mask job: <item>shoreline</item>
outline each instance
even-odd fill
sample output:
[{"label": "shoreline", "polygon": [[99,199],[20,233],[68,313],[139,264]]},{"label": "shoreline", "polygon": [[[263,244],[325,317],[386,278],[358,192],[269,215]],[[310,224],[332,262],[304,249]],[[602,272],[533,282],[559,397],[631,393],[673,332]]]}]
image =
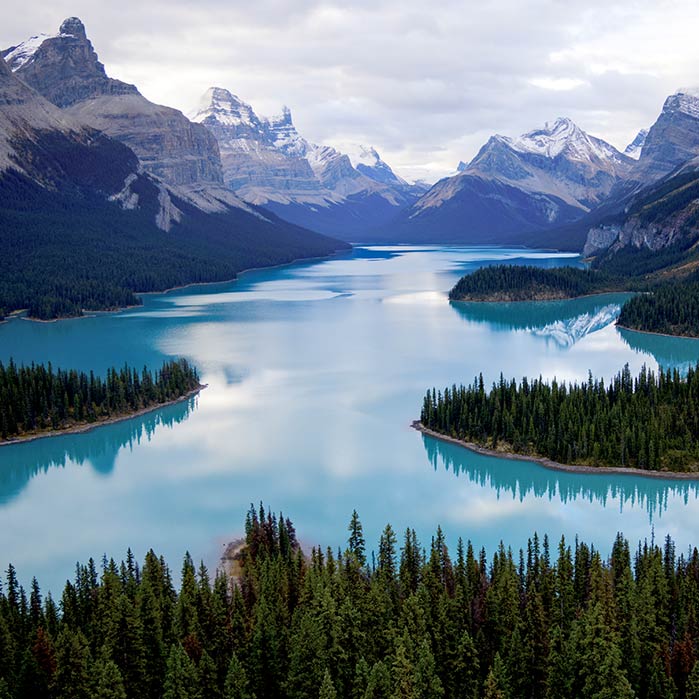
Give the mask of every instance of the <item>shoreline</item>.
[{"label": "shoreline", "polygon": [[477,454],[514,461],[523,461],[535,463],[550,470],[588,475],[593,474],[604,474],[636,476],[659,479],[674,480],[699,480],[699,472],[694,473],[666,471],[651,471],[635,468],[602,466],[598,467],[592,466],[565,464],[551,460],[545,457],[537,457],[509,452],[500,452],[480,446],[476,444],[445,435],[425,427],[418,419],[411,423],[411,427],[422,434],[466,449]]},{"label": "shoreline", "polygon": [[203,390],[208,387],[208,384],[202,384],[178,398],[170,400],[166,402],[144,408],[132,413],[115,416],[102,420],[91,423],[85,423],[61,430],[49,430],[39,433],[16,437],[8,440],[0,441],[0,448],[7,446],[16,445],[27,443],[41,439],[57,437],[63,435],[82,434],[99,428],[142,416],[160,409],[181,403],[198,394]]},{"label": "shoreline", "polygon": [[622,325],[617,322],[615,325],[618,328],[631,332],[662,337],[691,340],[699,340],[699,336],[662,333],[654,331],[636,329],[628,326]]},{"label": "shoreline", "polygon": [[[170,287],[162,290],[145,292],[137,291],[132,292],[135,296],[140,297],[155,295],[164,295],[177,291],[193,287],[231,284],[237,281],[244,275],[250,273],[287,267],[302,263],[329,260],[350,252],[354,249],[353,245],[347,250],[338,250],[329,255],[297,258],[290,261],[272,265],[246,268],[236,273],[234,277],[228,279],[208,282],[192,282],[187,284]],[[110,309],[94,309],[88,310],[82,309],[84,314],[77,316],[65,316],[49,319],[40,319],[20,314],[26,309],[14,311],[1,322],[7,322],[15,318],[31,322],[44,323],[53,323],[66,320],[76,320],[110,314],[117,314],[136,308],[142,308],[144,303]]]},{"label": "shoreline", "polygon": [[624,290],[609,290],[590,293],[581,295],[552,298],[541,298],[509,300],[473,299],[449,299],[449,303],[473,303],[477,304],[484,303],[499,304],[522,303],[543,303],[552,302],[569,301],[600,296],[616,294],[635,294],[639,292]]}]

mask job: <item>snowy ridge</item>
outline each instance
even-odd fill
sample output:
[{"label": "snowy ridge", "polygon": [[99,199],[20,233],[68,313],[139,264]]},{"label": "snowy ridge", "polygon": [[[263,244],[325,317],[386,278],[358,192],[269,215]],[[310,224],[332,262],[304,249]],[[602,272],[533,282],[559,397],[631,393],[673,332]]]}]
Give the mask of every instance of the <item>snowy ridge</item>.
[{"label": "snowy ridge", "polygon": [[624,151],[625,155],[636,160],[640,159],[641,152],[649,132],[648,129],[641,129],[632,142],[628,145]]},{"label": "snowy ridge", "polygon": [[213,87],[206,91],[193,115],[193,120],[206,126],[214,135],[219,143],[226,184],[244,199],[252,203],[263,205],[268,202],[283,204],[296,203],[323,209],[343,203],[351,195],[380,196],[393,206],[400,206],[399,195],[393,187],[410,187],[397,177],[372,147],[360,146],[352,150],[354,160],[334,147],[311,143],[300,135],[295,126],[290,109],[285,106],[279,115],[268,117],[259,116],[251,106],[226,89]]},{"label": "snowy ridge", "polygon": [[669,111],[676,110],[694,118],[699,118],[699,88],[683,88],[678,91],[667,99],[662,111]]},{"label": "snowy ridge", "polygon": [[223,88],[211,87],[202,96],[199,107],[191,116],[192,121],[200,123],[211,117],[226,126],[237,126],[244,125],[248,126],[261,127],[261,123],[251,106]]},{"label": "snowy ridge", "polygon": [[595,157],[601,160],[617,160],[618,151],[609,144],[599,139],[590,136],[581,129],[569,118],[559,117],[552,123],[547,121],[543,127],[513,138],[498,135],[494,137],[501,140],[515,150],[524,153],[530,153],[544,156],[548,158],[554,158],[564,153],[568,156],[580,160],[588,160]]},{"label": "snowy ridge", "polygon": [[60,34],[53,34],[53,35],[42,33],[31,37],[10,50],[4,57],[13,72],[17,70],[32,60],[38,50],[45,41],[60,36]]}]

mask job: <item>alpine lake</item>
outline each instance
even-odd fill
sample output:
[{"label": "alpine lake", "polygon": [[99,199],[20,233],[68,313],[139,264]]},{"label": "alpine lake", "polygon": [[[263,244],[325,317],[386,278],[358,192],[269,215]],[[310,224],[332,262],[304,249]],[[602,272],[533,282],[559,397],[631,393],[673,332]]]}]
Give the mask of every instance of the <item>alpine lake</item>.
[{"label": "alpine lake", "polygon": [[428,246],[357,247],[345,256],[246,273],[232,283],[192,287],[145,297],[143,307],[45,324],[17,318],[0,325],[0,360],[20,363],[51,362],[53,366],[104,373],[110,365],[158,368],[167,357],[185,357],[197,367],[207,388],[187,401],[82,434],[68,434],[0,448],[0,568],[13,562],[24,585],[34,576],[57,596],[78,563],[108,555],[120,561],[130,546],[139,561],[151,547],[177,571],[185,551],[215,567],[224,544],[242,535],[246,510],[260,503],[291,518],[303,545],[344,547],[352,509],[358,510],[369,549],[375,548],[384,525],[390,522],[400,538],[409,525],[425,546],[440,524],[452,551],[459,536],[491,554],[501,540],[516,551],[535,533],[549,536],[553,548],[563,534],[572,544],[576,535],[607,555],[617,532],[623,532],[632,543],[672,535],[679,553],[699,542],[699,481],[646,478],[628,474],[580,474],[548,470],[539,464],[484,456],[422,435],[409,426],[419,415],[425,390],[470,382],[481,372],[486,382],[527,376],[586,381],[589,373],[609,379],[628,363],[634,374],[644,365],[684,368],[699,361],[699,341],[643,334],[619,329],[614,324],[626,295],[610,294],[565,301],[504,304],[449,303],[447,293],[460,276],[480,266],[503,262],[549,266],[581,264],[574,255],[519,249]]}]

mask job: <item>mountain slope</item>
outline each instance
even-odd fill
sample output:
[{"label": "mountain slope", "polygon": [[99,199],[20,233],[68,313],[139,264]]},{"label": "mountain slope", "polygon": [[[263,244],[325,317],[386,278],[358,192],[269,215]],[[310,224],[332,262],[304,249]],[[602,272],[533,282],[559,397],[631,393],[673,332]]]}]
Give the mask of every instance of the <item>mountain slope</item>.
[{"label": "mountain slope", "polygon": [[223,88],[212,87],[204,95],[192,119],[210,130],[218,142],[223,165],[224,181],[245,201],[262,205],[286,219],[313,229],[356,240],[361,236],[363,230],[393,218],[397,212],[414,201],[420,191],[396,176],[374,149],[364,148],[364,161],[353,163],[349,156],[331,147],[313,144],[301,136],[296,129],[289,109],[285,107],[280,115],[271,118],[259,117],[250,105]]},{"label": "mountain slope", "polygon": [[136,87],[108,77],[85,31],[85,27],[77,17],[65,20],[56,35],[40,35],[2,52],[9,66],[17,76],[53,103],[84,123],[88,124],[125,143],[136,153],[146,170],[171,185],[191,186],[205,184],[222,185],[223,181],[217,142],[206,129],[189,121],[181,112],[171,108],[153,104],[141,95]]},{"label": "mountain slope", "polygon": [[574,222],[603,201],[617,184],[628,176],[634,161],[600,139],[588,135],[568,119],[561,119],[514,139],[498,135],[491,137],[467,167],[460,163],[458,174],[440,181],[403,214],[397,224],[402,236],[413,241],[480,243],[529,243],[532,233]]},{"label": "mountain slope", "polygon": [[0,57],[0,314],[22,308],[41,318],[79,314],[82,309],[112,308],[138,302],[133,292],[160,290],[180,284],[231,279],[242,269],[287,262],[302,257],[326,255],[344,247],[342,243],[290,225],[265,212],[223,205],[221,213],[210,213],[144,171],[136,155],[127,146],[76,120],[71,114],[59,109],[18,79]]}]

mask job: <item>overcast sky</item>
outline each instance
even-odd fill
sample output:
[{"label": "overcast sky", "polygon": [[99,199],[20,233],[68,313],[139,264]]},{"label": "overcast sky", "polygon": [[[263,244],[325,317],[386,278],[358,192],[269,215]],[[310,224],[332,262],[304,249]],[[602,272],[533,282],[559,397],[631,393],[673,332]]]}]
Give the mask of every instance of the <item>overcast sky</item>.
[{"label": "overcast sky", "polygon": [[297,128],[308,140],[335,145],[353,141],[374,145],[393,168],[405,177],[434,180],[454,170],[459,160],[468,161],[493,132],[514,136],[560,116],[570,116],[585,130],[623,149],[639,130],[655,121],[665,97],[680,87],[699,84],[699,3],[695,0],[496,0],[492,1],[358,0],[346,3],[309,0],[121,0],[117,3],[98,0],[23,0],[20,11],[5,12],[0,23],[0,43],[4,48],[37,33],[55,31],[66,16],[79,15],[109,75],[136,84],[148,99],[190,112],[207,86],[228,87],[263,115],[276,113],[284,103],[291,108]]}]

